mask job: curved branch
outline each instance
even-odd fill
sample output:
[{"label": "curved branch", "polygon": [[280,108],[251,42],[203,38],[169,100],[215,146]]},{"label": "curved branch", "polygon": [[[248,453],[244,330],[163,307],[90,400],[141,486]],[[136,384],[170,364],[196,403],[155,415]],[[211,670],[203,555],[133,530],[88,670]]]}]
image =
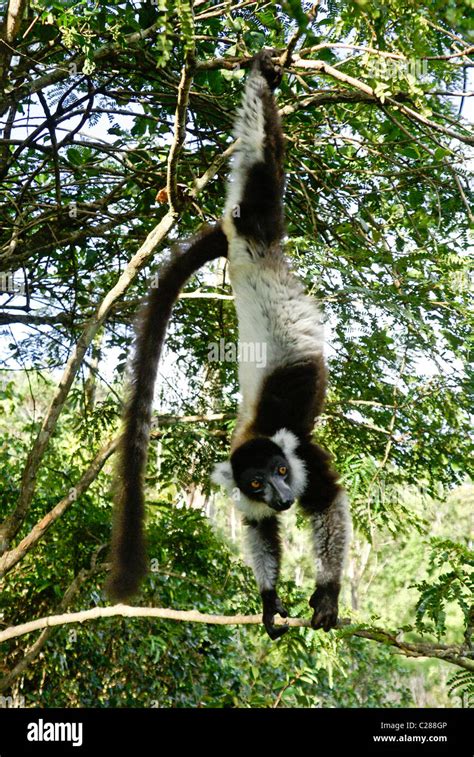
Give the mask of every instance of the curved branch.
[{"label": "curved branch", "polygon": [[[361,80],[340,71],[324,61],[318,60],[309,60],[303,59],[296,53],[293,57],[293,63],[295,67],[320,72],[349,85],[382,103],[380,99],[376,94],[374,89]],[[383,100],[399,109],[406,116],[430,128],[452,138],[470,145],[474,145],[474,137],[466,135],[443,126],[429,119],[421,113],[401,103],[399,97],[398,99],[392,95],[386,95]]]},{"label": "curved branch", "polygon": [[[325,42],[306,48],[299,50],[301,55],[311,54],[326,49],[347,49],[353,51],[357,51],[386,58],[401,60],[409,60],[404,53],[384,51],[368,46],[344,43]],[[448,60],[473,54],[474,52],[474,46],[470,45],[463,50],[450,54],[430,56],[419,56],[419,60]]]},{"label": "curved branch", "polygon": [[[25,651],[23,656],[15,666],[0,679],[0,691],[4,691],[9,688],[12,684],[38,656],[53,632],[53,628],[49,627],[44,629],[34,642]],[[104,564],[96,565],[98,553],[102,550],[105,545],[100,545],[95,552],[92,558],[90,568],[85,568],[81,569],[67,589],[58,606],[58,610],[65,611],[75,598],[85,580],[104,569]]]},{"label": "curved branch", "polygon": [[[185,622],[193,622],[216,625],[261,625],[261,615],[238,615],[228,616],[207,614],[192,610],[187,611],[168,608],[138,607],[119,604],[114,606],[98,607],[88,610],[45,617],[9,628],[0,633],[0,643],[41,629],[64,625],[89,621],[94,619],[120,616],[125,617],[142,617]],[[425,643],[410,643],[402,641],[394,634],[376,627],[361,628],[360,625],[352,626],[348,620],[340,620],[337,628],[342,631],[343,636],[357,636],[394,647],[407,657],[424,657],[437,658],[474,672],[474,660],[468,658],[473,655],[459,645],[448,645]],[[310,627],[310,620],[298,618],[283,619],[276,617],[275,625],[288,625],[292,627]]]},{"label": "curved branch", "polygon": [[10,571],[42,537],[47,530],[55,523],[78,497],[82,495],[96,478],[107,460],[115,451],[119,442],[119,436],[110,441],[99,451],[78,483],[69,490],[68,494],[61,499],[59,503],[40,520],[20,543],[13,549],[4,553],[0,560],[0,578]]}]

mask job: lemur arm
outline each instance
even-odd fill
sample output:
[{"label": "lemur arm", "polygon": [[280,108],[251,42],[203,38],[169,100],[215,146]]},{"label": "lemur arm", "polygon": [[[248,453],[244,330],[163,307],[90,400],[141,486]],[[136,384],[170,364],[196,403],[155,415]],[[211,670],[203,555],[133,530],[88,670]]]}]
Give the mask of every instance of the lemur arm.
[{"label": "lemur arm", "polygon": [[158,286],[150,291],[146,304],[139,316],[134,355],[131,365],[131,376],[123,419],[123,429],[117,456],[114,502],[114,520],[112,534],[112,569],[106,588],[107,593],[112,600],[123,601],[135,593],[146,571],[146,553],[143,530],[144,504],[144,480],[150,432],[151,417],[155,383],[160,357],[172,309],[186,281],[207,262],[227,254],[228,244],[220,224],[203,231],[186,245],[176,248],[168,261],[159,272]]},{"label": "lemur arm", "polygon": [[298,453],[305,464],[307,472],[307,480],[305,490],[300,498],[300,504],[304,511],[310,518],[311,522],[316,569],[316,588],[308,603],[314,610],[311,622],[313,628],[328,631],[336,625],[338,614],[338,600],[346,554],[350,538],[351,528],[347,498],[344,490],[338,483],[338,475],[331,467],[329,454],[316,444],[308,442],[299,448]]},{"label": "lemur arm", "polygon": [[308,602],[314,611],[311,621],[312,628],[317,629],[322,628],[327,631],[336,626],[338,617],[338,600],[350,532],[347,497],[342,489],[325,511],[315,513],[312,517],[312,526],[317,574],[316,589]]},{"label": "lemur arm", "polygon": [[281,549],[277,516],[257,521],[245,520],[246,530],[245,539],[257,585],[262,599],[263,609],[263,622],[268,634],[272,639],[276,639],[283,635],[288,629],[288,625],[280,626],[274,626],[274,615],[279,614],[283,617],[287,617],[288,613],[283,606],[276,592],[276,586],[280,571]]}]

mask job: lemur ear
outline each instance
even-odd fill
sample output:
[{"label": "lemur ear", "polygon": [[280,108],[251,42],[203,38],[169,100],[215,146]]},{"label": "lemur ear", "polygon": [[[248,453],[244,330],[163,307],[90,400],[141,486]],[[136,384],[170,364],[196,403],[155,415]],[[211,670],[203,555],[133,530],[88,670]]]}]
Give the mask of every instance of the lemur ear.
[{"label": "lemur ear", "polygon": [[290,431],[284,428],[282,428],[271,437],[272,441],[277,444],[281,448],[284,453],[286,457],[289,457],[295,450],[298,445],[298,440],[296,436]]},{"label": "lemur ear", "polygon": [[213,472],[211,475],[211,481],[215,484],[219,486],[223,486],[227,490],[234,488],[235,484],[233,477],[232,467],[229,460],[215,465]]}]

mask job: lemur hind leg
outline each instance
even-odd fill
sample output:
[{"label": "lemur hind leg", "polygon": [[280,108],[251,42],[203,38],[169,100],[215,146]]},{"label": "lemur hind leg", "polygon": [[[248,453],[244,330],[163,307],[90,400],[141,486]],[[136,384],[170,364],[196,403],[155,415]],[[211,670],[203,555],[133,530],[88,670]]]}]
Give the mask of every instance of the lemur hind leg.
[{"label": "lemur hind leg", "polygon": [[[279,84],[282,74],[281,68],[272,62],[271,51],[263,50],[255,57],[233,133],[239,140],[234,158],[224,213],[224,229],[230,241],[235,238],[244,243],[247,254],[252,250],[267,251],[269,246],[279,241],[283,233],[284,142],[279,115],[272,91]],[[230,259],[239,254],[240,248],[239,243],[232,248]]]},{"label": "lemur hind leg", "polygon": [[338,475],[331,467],[329,454],[312,442],[300,446],[298,453],[306,465],[308,479],[305,490],[300,498],[300,505],[311,521],[316,567],[316,588],[309,601],[313,611],[311,622],[312,628],[327,631],[336,626],[338,617],[338,600],[345,560],[351,532],[351,525],[346,492],[338,483]]}]

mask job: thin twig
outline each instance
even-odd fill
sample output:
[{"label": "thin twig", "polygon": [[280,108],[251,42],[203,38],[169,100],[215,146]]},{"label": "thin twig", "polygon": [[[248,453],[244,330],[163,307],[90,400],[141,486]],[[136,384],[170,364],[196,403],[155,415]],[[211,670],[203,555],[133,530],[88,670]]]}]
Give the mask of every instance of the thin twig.
[{"label": "thin twig", "polygon": [[55,522],[88,488],[97,477],[108,458],[115,452],[119,441],[117,437],[106,444],[95,457],[78,483],[70,488],[68,494],[63,497],[57,505],[39,520],[23,540],[13,549],[4,553],[0,559],[0,578],[10,571],[43,536],[46,532]]},{"label": "thin twig", "polygon": [[179,157],[184,145],[186,134],[186,121],[187,117],[190,91],[192,83],[195,64],[195,47],[187,51],[184,66],[183,64],[178,90],[177,102],[174,123],[175,123],[173,140],[168,154],[167,173],[167,191],[170,210],[177,215],[182,204],[179,195],[177,183],[177,169]]}]

